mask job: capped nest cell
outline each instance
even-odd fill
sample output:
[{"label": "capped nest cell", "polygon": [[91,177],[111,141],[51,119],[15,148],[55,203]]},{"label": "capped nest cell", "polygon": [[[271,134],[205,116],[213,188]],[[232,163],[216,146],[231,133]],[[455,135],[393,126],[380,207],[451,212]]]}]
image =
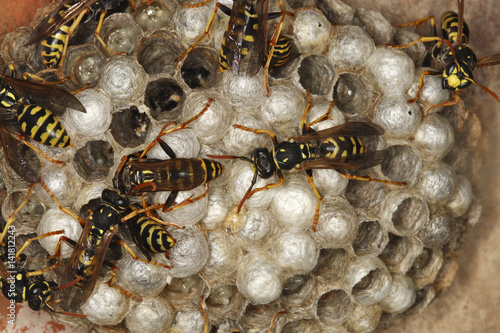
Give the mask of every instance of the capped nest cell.
[{"label": "capped nest cell", "polygon": [[[56,320],[82,329],[103,332],[111,329],[133,332],[205,332],[205,314],[209,332],[262,332],[272,327],[273,332],[370,332],[405,315],[423,312],[439,291],[436,282],[448,267],[449,257],[458,247],[461,235],[479,215],[481,203],[476,200],[479,166],[472,162],[480,143],[481,126],[468,105],[471,92],[460,94],[463,104],[435,109],[423,118],[425,108],[448,100],[451,96],[438,83],[426,79],[418,102],[408,103],[415,95],[426,51],[422,46],[399,50],[386,47],[385,43],[407,43],[419,37],[415,33],[393,28],[380,12],[352,8],[338,0],[320,1],[316,9],[311,1],[288,1],[284,7],[295,15],[286,15],[281,33],[291,39],[291,59],[284,67],[270,69],[268,97],[263,70],[254,76],[219,71],[219,50],[228,16],[218,10],[210,34],[182,60],[178,58],[202,34],[215,2],[198,8],[189,8],[171,0],[138,1],[135,11],[122,4],[117,13],[107,14],[100,34],[109,49],[97,40],[73,37],[62,71],[68,91],[88,86],[76,95],[88,112],[69,110],[61,117],[75,145],[63,151],[36,144],[46,155],[64,162],[64,166],[47,162],[41,157],[30,158],[38,174],[66,209],[85,215],[106,188],[113,188],[114,176],[123,157],[144,151],[151,141],[157,144],[142,159],[169,159],[158,142],[167,143],[177,158],[205,158],[209,155],[245,156],[248,160],[254,148],[274,146],[264,131],[273,131],[280,142],[301,134],[300,121],[311,95],[308,123],[329,112],[327,119],[312,126],[317,131],[352,122],[370,122],[381,133],[365,143],[369,151],[385,150],[384,159],[369,168],[353,171],[353,175],[393,181],[383,183],[344,178],[335,169],[313,169],[312,176],[322,198],[314,232],[317,195],[308,182],[305,171],[283,171],[284,184],[245,197],[255,175],[255,167],[243,159],[215,159],[225,167],[221,176],[206,186],[178,192],[175,203],[195,201],[173,211],[158,212],[159,219],[181,226],[162,226],[176,240],[168,255],[142,253],[123,222],[117,234],[142,260],[151,257],[159,266],[132,259],[125,249],[109,260],[119,267],[115,282],[135,298],[105,284],[112,272],[104,266],[89,300],[75,311],[85,314],[86,319],[54,313]],[[77,240],[81,228],[74,218],[63,222],[64,215],[39,184],[27,205],[16,217],[15,225],[18,236],[64,229],[66,236]],[[18,63],[17,69],[47,77],[56,77],[56,70],[44,70],[41,57],[32,55],[39,46],[25,46],[17,40],[27,40],[31,32],[26,27],[6,36],[0,50],[0,64]],[[16,175],[2,154],[0,174],[2,211],[5,220],[19,206],[29,186]],[[182,129],[156,139],[159,132],[168,123],[179,124],[195,117],[205,108],[205,112]],[[169,201],[170,190],[144,196],[148,204]],[[254,189],[278,182],[274,174],[268,179],[257,177]],[[281,17],[263,21],[269,25],[268,40],[272,37]],[[62,268],[45,273],[47,279],[61,282]],[[41,244],[52,255],[57,238],[46,238]],[[36,23],[54,10],[53,5],[39,12]],[[279,6],[271,0],[269,12],[279,12]],[[242,126],[264,130],[258,133],[242,130]],[[66,246],[62,256],[67,259],[73,250]],[[140,194],[128,196],[134,202],[142,202]],[[90,22],[84,22],[79,29],[90,30]]]}]

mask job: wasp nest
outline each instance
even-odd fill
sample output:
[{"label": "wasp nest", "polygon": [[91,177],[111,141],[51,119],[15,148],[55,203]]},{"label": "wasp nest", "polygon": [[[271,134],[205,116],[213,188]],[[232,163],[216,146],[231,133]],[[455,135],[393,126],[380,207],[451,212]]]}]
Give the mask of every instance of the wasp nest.
[{"label": "wasp nest", "polygon": [[[415,93],[426,50],[420,45],[402,50],[386,48],[385,43],[405,43],[419,38],[412,32],[393,28],[379,12],[351,8],[336,0],[322,2],[321,10],[293,2],[294,17],[286,17],[282,33],[291,39],[294,56],[284,67],[270,73],[270,96],[266,96],[263,71],[253,77],[218,72],[218,51],[228,16],[218,11],[210,34],[181,62],[174,61],[202,33],[216,2],[197,8],[185,8],[175,1],[140,2],[134,12],[116,13],[106,17],[101,34],[110,49],[119,54],[112,54],[99,43],[84,37],[93,33],[92,22],[80,25],[78,37],[71,40],[63,72],[72,79],[65,84],[72,90],[88,83],[92,86],[76,95],[88,113],[69,111],[62,117],[75,145],[67,150],[37,146],[50,156],[66,162],[64,168],[44,161],[37,172],[64,207],[78,213],[105,188],[109,188],[121,157],[145,148],[168,121],[183,122],[202,111],[210,97],[213,101],[206,113],[183,130],[163,137],[178,157],[204,157],[208,154],[248,155],[257,147],[273,147],[267,137],[233,128],[233,124],[274,131],[281,140],[299,134],[299,120],[306,106],[306,89],[313,95],[308,122],[327,112],[331,101],[337,102],[328,119],[313,126],[318,130],[353,121],[370,121],[382,127],[385,133],[370,149],[388,149],[390,157],[377,167],[359,173],[409,184],[400,186],[352,180],[348,181],[333,169],[313,170],[314,181],[322,196],[317,232],[311,231],[317,200],[304,172],[284,173],[285,185],[260,192],[246,201],[240,214],[235,211],[255,175],[249,163],[238,160],[224,162],[226,172],[211,184],[208,196],[182,208],[159,215],[162,220],[185,226],[185,230],[167,227],[177,241],[169,255],[170,270],[131,259],[126,251],[118,262],[117,284],[143,300],[138,302],[105,284],[111,273],[104,268],[91,297],[81,309],[87,319],[56,315],[60,321],[68,322],[86,330],[96,325],[116,325],[131,332],[203,332],[205,324],[199,304],[200,296],[213,332],[230,332],[236,328],[244,332],[267,331],[275,314],[274,332],[369,332],[398,315],[419,313],[434,299],[436,279],[442,272],[469,220],[478,218],[481,204],[473,199],[478,167],[466,161],[474,161],[480,128],[474,112],[463,121],[464,105],[448,107],[450,112],[435,111],[423,119],[423,109],[451,98],[441,87],[439,77],[427,77],[418,103],[406,103]],[[77,240],[81,228],[77,221],[61,212],[39,184],[28,206],[17,215],[16,228],[18,235],[64,229],[66,236]],[[39,72],[43,65],[31,47],[22,47],[31,31],[22,29],[6,37],[1,50],[4,63],[12,62],[26,72]],[[3,161],[3,215],[6,219],[22,200],[28,186]],[[203,194],[204,187],[178,193],[177,202]],[[44,239],[43,247],[52,255],[57,237]],[[123,225],[120,235],[140,254]],[[166,159],[161,149],[153,149],[147,157]],[[168,193],[157,193],[151,201],[164,202]],[[38,21],[52,11],[53,7],[39,11]],[[58,270],[46,273],[52,280],[59,281]],[[277,181],[258,179],[255,188]],[[269,22],[271,36],[279,19]],[[63,248],[63,257],[70,257],[72,248]],[[53,74],[55,70],[42,70],[39,75]],[[271,0],[271,13],[280,8]],[[33,165],[40,165],[35,155]]]}]

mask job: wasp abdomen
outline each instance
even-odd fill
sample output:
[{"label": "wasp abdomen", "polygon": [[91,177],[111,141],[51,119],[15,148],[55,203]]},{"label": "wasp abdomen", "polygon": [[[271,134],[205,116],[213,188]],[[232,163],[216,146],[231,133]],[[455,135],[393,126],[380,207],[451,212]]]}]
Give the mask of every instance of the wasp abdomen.
[{"label": "wasp abdomen", "polygon": [[461,43],[457,43],[458,28],[458,24],[459,18],[457,13],[451,11],[447,11],[449,12],[444,13],[441,19],[441,26],[443,38],[448,40],[454,44],[468,44],[469,40],[469,29],[465,21],[463,23]]},{"label": "wasp abdomen", "polygon": [[363,142],[359,137],[347,136],[338,136],[340,137],[330,138],[326,139],[319,144],[318,148],[318,152],[320,157],[329,158],[337,158],[342,159],[350,156],[362,154],[366,152],[366,148]]},{"label": "wasp abdomen", "polygon": [[17,118],[23,134],[40,143],[53,147],[65,148],[73,145],[65,129],[58,119],[48,109],[34,105],[23,105],[17,109]]},{"label": "wasp abdomen", "polygon": [[223,170],[223,166],[219,162],[200,158],[178,158],[171,161],[164,170],[159,170],[155,181],[160,187],[163,182],[164,185],[177,191],[189,190],[206,183],[219,177]]},{"label": "wasp abdomen", "polygon": [[68,36],[68,31],[75,20],[70,20],[61,26],[55,33],[51,35],[41,42],[41,51],[43,62],[47,68],[51,69],[56,67],[62,55],[65,43],[67,42]]}]

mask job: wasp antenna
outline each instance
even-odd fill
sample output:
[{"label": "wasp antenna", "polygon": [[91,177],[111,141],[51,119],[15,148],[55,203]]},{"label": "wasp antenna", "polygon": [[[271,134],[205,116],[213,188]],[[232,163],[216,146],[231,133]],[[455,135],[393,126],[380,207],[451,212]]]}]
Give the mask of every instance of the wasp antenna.
[{"label": "wasp antenna", "polygon": [[83,318],[86,318],[86,315],[84,314],[75,313],[63,311],[60,311],[56,310],[47,303],[46,302],[46,306],[51,312],[59,314],[71,316]]},{"label": "wasp antenna", "polygon": [[454,49],[452,44],[449,40],[445,39],[442,40],[447,44],[450,49],[451,52],[454,59],[454,61],[457,66],[457,70],[460,72],[462,71],[456,55],[455,49]]},{"label": "wasp antenna", "polygon": [[465,78],[469,81],[474,84],[478,86],[493,97],[499,103],[500,103],[500,99],[493,91],[482,85],[478,83],[472,79],[468,78]]},{"label": "wasp antenna", "polygon": [[459,12],[458,10],[458,21],[457,40],[457,44],[460,45],[461,45],[462,35],[463,26],[464,22],[464,17],[463,19],[464,13],[464,1],[462,0],[457,0]]},{"label": "wasp antenna", "polygon": [[246,200],[250,198],[252,194],[252,190],[257,180],[258,173],[259,172],[255,171],[254,176],[252,180],[251,184],[249,188],[243,197],[238,206],[237,213],[239,213],[240,212],[242,207]]},{"label": "wasp antenna", "polygon": [[218,155],[208,154],[206,155],[208,158],[223,159],[238,159],[251,163],[253,163],[252,160],[244,156],[238,156],[222,155]]}]

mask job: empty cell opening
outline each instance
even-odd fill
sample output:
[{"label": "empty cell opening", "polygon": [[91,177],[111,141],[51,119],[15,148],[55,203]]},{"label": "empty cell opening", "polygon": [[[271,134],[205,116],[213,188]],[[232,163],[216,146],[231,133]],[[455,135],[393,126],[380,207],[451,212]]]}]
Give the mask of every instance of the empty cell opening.
[{"label": "empty cell opening", "polygon": [[180,48],[176,46],[176,44],[170,36],[166,35],[159,36],[155,36],[142,43],[139,47],[138,54],[138,61],[148,74],[173,73],[176,66],[175,58],[181,54]]},{"label": "empty cell opening", "polygon": [[427,204],[422,200],[418,198],[414,197],[408,197],[401,202],[398,206],[396,210],[392,215],[391,221],[398,232],[404,235],[412,234],[418,231],[417,228],[423,225],[428,214]]},{"label": "empty cell opening", "polygon": [[335,75],[335,71],[327,58],[319,55],[312,55],[303,59],[298,70],[299,78],[300,83],[304,89],[308,90],[310,93],[318,95],[324,95],[329,92],[333,83]]},{"label": "empty cell opening", "polygon": [[130,108],[114,114],[113,117],[110,128],[112,136],[120,146],[130,148],[136,147],[146,142],[145,141],[150,127],[150,120],[146,113],[140,113],[138,109],[134,105]]},{"label": "empty cell opening", "polygon": [[319,299],[317,305],[317,313],[318,317],[323,324],[327,326],[336,326],[344,322],[349,317],[352,312],[353,305],[351,300],[348,294],[345,290],[340,289],[336,289],[328,292],[322,295]]},{"label": "empty cell opening", "polygon": [[[371,208],[382,200],[384,193],[384,184],[380,183],[359,180],[350,180],[347,186],[345,196],[348,201],[354,206],[358,208]],[[356,175],[367,175],[371,173],[367,170],[362,170],[362,172],[357,172]]]},{"label": "empty cell opening", "polygon": [[373,95],[370,89],[368,89],[366,85],[357,75],[351,74],[344,74],[339,76],[334,88],[333,99],[337,103],[337,107],[343,112],[351,114],[360,114],[370,106]]},{"label": "empty cell opening", "polygon": [[387,238],[383,236],[385,236],[385,232],[381,227],[378,221],[364,221],[359,225],[358,232],[356,238],[353,242],[353,248],[355,253],[359,256],[372,254],[376,255],[381,252],[384,242]]},{"label": "empty cell opening", "polygon": [[76,152],[73,160],[74,162],[74,167],[81,177],[88,181],[100,181],[106,178],[110,169],[113,165],[114,151],[110,143],[100,140],[96,141],[90,141]]},{"label": "empty cell opening", "polygon": [[387,158],[381,163],[381,170],[385,176],[393,181],[412,183],[415,180],[422,167],[422,160],[416,148],[411,147],[407,145],[396,145],[387,148],[388,154]]},{"label": "empty cell opening", "polygon": [[387,245],[379,257],[389,266],[394,266],[400,263],[407,257],[409,249],[409,243],[406,238],[395,235],[396,234],[389,233],[389,241]]}]

